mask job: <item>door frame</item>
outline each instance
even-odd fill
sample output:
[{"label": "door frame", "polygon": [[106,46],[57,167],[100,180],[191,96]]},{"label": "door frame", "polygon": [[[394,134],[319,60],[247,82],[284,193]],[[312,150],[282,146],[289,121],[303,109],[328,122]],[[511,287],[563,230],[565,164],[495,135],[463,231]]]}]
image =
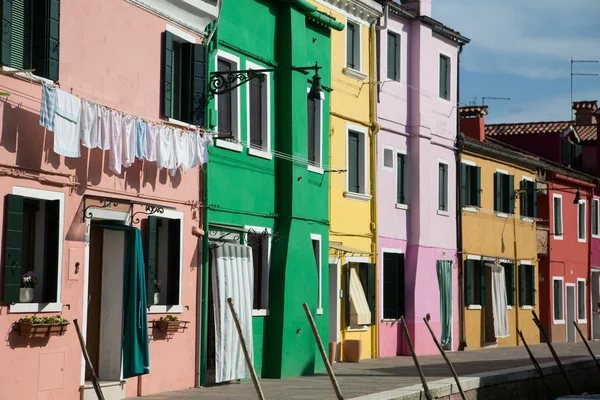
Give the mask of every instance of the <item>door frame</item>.
[{"label": "door frame", "polygon": [[[121,222],[125,225],[129,225],[129,220],[130,214],[127,212],[114,211],[92,207],[89,210],[92,214],[91,218],[85,218],[85,260],[83,270],[84,278],[83,297],[82,301],[83,305],[82,312],[82,323],[81,327],[82,335],[85,339],[87,332],[87,323],[88,301],[87,301],[89,289],[89,274],[90,250],[91,224],[93,220],[107,220]],[[80,385],[85,385],[85,376],[86,364],[85,359],[82,354],[80,377]]]},{"label": "door frame", "polygon": [[[568,337],[569,323],[567,315],[568,309],[568,288],[571,287],[573,288],[573,320],[577,323],[577,310],[578,312],[577,305],[578,307],[577,300],[577,288],[575,283],[565,283],[565,298],[564,296],[565,302],[564,306],[565,308],[565,316],[564,314],[565,322],[565,329],[566,327],[565,336],[565,342],[569,344]],[[577,343],[577,334],[573,325],[572,327],[574,335],[574,342],[572,343]]]},{"label": "door frame", "polygon": [[[329,340],[335,340],[336,344],[336,359],[340,359],[340,355],[341,329],[341,300],[339,295],[341,282],[340,258],[334,257],[328,257],[328,292],[329,296],[335,296],[336,302],[336,309],[332,311],[329,306],[328,331],[331,327],[332,318],[331,313],[334,312],[335,328],[335,338],[330,337]],[[331,269],[334,264],[335,266],[335,275],[336,279],[335,284],[336,289],[335,293],[331,293],[330,289],[332,284],[331,279]],[[328,307],[330,298],[328,298]]]}]

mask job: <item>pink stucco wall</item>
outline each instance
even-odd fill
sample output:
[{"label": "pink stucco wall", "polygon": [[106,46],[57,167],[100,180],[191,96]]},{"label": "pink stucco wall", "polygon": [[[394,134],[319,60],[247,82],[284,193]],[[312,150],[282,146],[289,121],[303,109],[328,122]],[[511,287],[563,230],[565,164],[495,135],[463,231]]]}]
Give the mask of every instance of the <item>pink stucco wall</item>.
[{"label": "pink stucco wall", "polygon": [[[453,349],[458,345],[458,296],[457,289],[455,188],[456,182],[454,143],[456,136],[456,75],[457,48],[453,43],[432,33],[431,29],[417,21],[405,20],[391,13],[387,29],[401,36],[401,82],[388,81],[387,76],[387,31],[380,32],[379,64],[380,86],[378,109],[378,120],[381,126],[378,136],[378,211],[379,271],[383,275],[383,248],[401,250],[405,255],[405,288],[406,320],[417,354],[434,354],[437,350],[423,321],[425,315],[430,314],[430,324],[438,337],[440,326],[440,307],[436,263],[440,258],[453,260]],[[396,158],[394,150],[394,170],[383,168],[383,154],[385,147],[407,152],[409,161],[409,203],[407,209],[396,207]],[[379,356],[409,355],[400,326],[394,321],[383,321],[379,318]],[[441,100],[438,94],[438,68],[440,53],[451,58],[451,101]],[[437,211],[438,164],[441,160],[448,164],[448,213],[441,213]],[[380,285],[380,304],[384,301]]]},{"label": "pink stucco wall", "polygon": [[[39,126],[41,85],[13,77],[0,75],[0,90],[11,93],[9,99],[0,101],[0,166],[28,168],[32,179],[2,175],[0,179],[0,198],[12,192],[14,186],[18,186],[63,192],[65,196],[61,302],[63,306],[63,316],[70,321],[77,319],[83,324],[85,257],[85,226],[82,221],[83,195],[89,195],[130,198],[173,207],[184,214],[182,313],[177,315],[183,321],[194,321],[196,312],[197,240],[191,233],[192,226],[200,224],[200,212],[184,202],[198,203],[200,190],[198,168],[171,177],[165,170],[158,170],[155,163],[137,161],[119,177],[107,169],[108,152],[83,148],[80,159],[66,159],[52,152],[53,134]],[[60,83],[63,90],[76,92],[82,97],[138,116],[157,120],[160,116],[161,36],[167,22],[123,0],[87,1],[61,1]],[[9,313],[9,305],[0,304],[0,332],[4,333],[5,345],[0,347],[0,399],[79,399],[82,357],[75,329],[72,323],[64,337],[30,340],[21,339],[11,325],[25,314]],[[141,390],[138,394],[138,378],[127,379],[126,396],[144,395],[194,386],[196,329],[192,322],[184,333],[177,333],[169,340],[150,336],[151,374],[141,378]],[[39,183],[38,176],[57,182],[80,182],[73,192],[63,184]],[[82,266],[78,275],[73,272],[76,261]],[[0,234],[4,234],[4,220],[0,219]],[[158,319],[161,314],[150,314],[148,320]],[[0,201],[0,215],[4,215],[4,201]],[[139,206],[134,211],[143,211]]]}]

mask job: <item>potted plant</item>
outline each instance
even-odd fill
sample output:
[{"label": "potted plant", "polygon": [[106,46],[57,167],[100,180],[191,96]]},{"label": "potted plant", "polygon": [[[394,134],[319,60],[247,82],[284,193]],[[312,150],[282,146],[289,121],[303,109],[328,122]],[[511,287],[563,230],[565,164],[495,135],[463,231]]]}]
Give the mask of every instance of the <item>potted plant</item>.
[{"label": "potted plant", "polygon": [[19,301],[22,303],[29,303],[33,301],[34,297],[34,289],[37,285],[38,279],[33,271],[29,271],[22,275],[22,279],[20,291],[20,297]]},{"label": "potted plant", "polygon": [[158,304],[160,301],[160,293],[162,288],[162,284],[160,280],[155,279],[154,282],[154,303],[152,304]]},{"label": "potted plant", "polygon": [[177,317],[170,315],[165,316],[167,317],[161,317],[159,320],[159,329],[160,331],[169,333],[173,333],[178,331],[180,326],[180,322]]},{"label": "potted plant", "polygon": [[21,337],[34,338],[56,336],[60,336],[64,335],[67,329],[69,322],[60,315],[57,315],[53,317],[48,317],[26,316],[18,321]]}]

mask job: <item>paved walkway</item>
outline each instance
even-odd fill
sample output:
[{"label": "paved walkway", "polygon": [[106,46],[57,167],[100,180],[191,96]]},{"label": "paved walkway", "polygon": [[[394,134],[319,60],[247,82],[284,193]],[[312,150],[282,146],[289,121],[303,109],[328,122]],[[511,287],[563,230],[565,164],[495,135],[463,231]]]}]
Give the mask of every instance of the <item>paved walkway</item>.
[{"label": "paved walkway", "polygon": [[[345,398],[349,399],[360,396],[403,387],[421,383],[411,357],[394,357],[369,360],[364,360],[359,363],[339,363],[334,365],[334,371]],[[497,348],[448,353],[449,358],[459,376],[471,375],[516,367],[531,366],[531,362],[525,348],[520,347]],[[336,400],[333,390],[326,374],[320,374],[315,376],[277,380],[273,379],[260,379],[261,385],[266,399],[275,399]],[[146,397],[145,400],[227,400],[256,399],[251,379],[243,382],[167,393]],[[441,355],[418,357],[428,382],[452,377]],[[583,343],[555,344],[555,350],[562,361],[583,357],[590,357]],[[539,363],[554,362],[546,344],[532,345],[532,351]],[[589,342],[595,354],[600,354],[600,342]]]}]

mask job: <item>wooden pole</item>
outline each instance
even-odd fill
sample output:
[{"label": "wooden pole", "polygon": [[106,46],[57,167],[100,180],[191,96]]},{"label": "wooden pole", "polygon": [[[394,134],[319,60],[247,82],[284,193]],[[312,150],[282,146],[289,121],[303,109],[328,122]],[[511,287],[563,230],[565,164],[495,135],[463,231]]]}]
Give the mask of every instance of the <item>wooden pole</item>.
[{"label": "wooden pole", "polygon": [[550,387],[546,381],[546,379],[541,368],[530,349],[525,340],[521,330],[517,330],[519,336],[520,336],[521,340],[523,343],[536,370],[542,379],[545,386],[547,390],[549,399],[554,399],[554,396],[552,391]]},{"label": "wooden pole", "polygon": [[534,310],[532,310],[533,318],[534,323],[535,323],[542,334],[543,337],[552,354],[552,355],[558,366],[570,390],[571,394],[576,394],[568,378],[567,374],[554,349],[545,331]]},{"label": "wooden pole", "polygon": [[459,380],[457,374],[450,361],[447,357],[443,349],[437,339],[428,322],[426,318],[423,319],[431,335],[433,340],[448,366],[451,371],[460,393],[463,400],[466,400],[466,397]]},{"label": "wooden pole", "polygon": [[257,395],[260,400],[264,400],[265,398],[263,393],[250,357],[241,328],[239,321],[238,316],[236,312],[231,298],[227,298],[227,302],[234,319],[235,324],[239,337],[246,363],[250,372],[251,376]]},{"label": "wooden pole", "polygon": [[406,325],[405,320],[403,316],[401,316],[400,319],[409,347],[410,351],[421,380],[427,400],[433,400],[430,392],[423,372],[417,358],[412,342],[411,338]]},{"label": "wooden pole", "polygon": [[592,351],[588,343],[580,329],[575,321],[573,321],[573,323],[585,345],[588,351],[594,360],[597,367],[600,369],[600,364]]},{"label": "wooden pole", "polygon": [[77,321],[79,320],[75,319],[73,321],[79,340],[84,357],[87,365],[91,372],[92,376],[92,384],[95,391],[96,395],[99,400],[105,400],[99,383],[99,379],[95,371],[91,361],[88,354],[84,339]]},{"label": "wooden pole", "polygon": [[330,380],[338,400],[344,400],[341,390],[339,386],[332,368],[326,353],[315,323],[307,303],[303,303],[303,307],[306,315],[317,344],[320,353],[323,361],[325,365]]}]

